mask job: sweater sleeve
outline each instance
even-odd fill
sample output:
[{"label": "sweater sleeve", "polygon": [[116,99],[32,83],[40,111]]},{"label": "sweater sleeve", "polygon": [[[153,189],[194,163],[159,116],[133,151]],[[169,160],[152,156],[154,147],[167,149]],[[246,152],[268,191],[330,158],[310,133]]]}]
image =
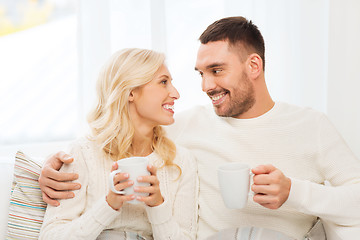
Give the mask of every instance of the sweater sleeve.
[{"label": "sweater sleeve", "polygon": [[85,209],[86,205],[88,182],[89,174],[81,148],[81,146],[73,146],[70,152],[74,158],[74,162],[71,164],[63,166],[60,171],[65,172],[75,172],[79,174],[79,179],[76,181],[82,184],[81,189],[74,191],[76,197],[69,199],[61,200],[59,207],[48,206],[45,215],[43,224],[41,230],[39,239],[54,240],[86,239],[87,240],[96,239],[106,226],[112,222],[119,213],[111,208],[107,203],[104,196],[99,199],[93,207],[89,209]]},{"label": "sweater sleeve", "polygon": [[360,225],[360,162],[351,151],[348,147],[345,142],[325,116],[322,116],[319,123],[318,146],[319,155],[317,161],[318,168],[323,176],[324,180],[329,182],[331,185],[323,185],[304,180],[292,179],[292,184],[290,194],[287,203],[288,204],[301,212],[317,216],[330,223],[338,226],[355,227]]},{"label": "sweater sleeve", "polygon": [[360,227],[360,183],[341,186],[326,186],[308,181],[295,179],[291,179],[292,183],[291,190],[287,204],[292,207],[303,213],[317,216],[325,220],[341,226],[347,226],[347,227],[359,225]]},{"label": "sweater sleeve", "polygon": [[[182,161],[182,173],[179,179],[178,178],[179,183],[175,198],[173,205],[165,198],[164,203],[156,207],[147,207],[146,209],[150,223],[151,223],[153,232],[154,239],[184,240],[185,239],[196,239],[198,212],[198,195],[199,187],[197,171],[197,165],[194,158],[187,150],[186,153],[181,155]],[[170,179],[167,181],[174,181],[174,179]]]}]

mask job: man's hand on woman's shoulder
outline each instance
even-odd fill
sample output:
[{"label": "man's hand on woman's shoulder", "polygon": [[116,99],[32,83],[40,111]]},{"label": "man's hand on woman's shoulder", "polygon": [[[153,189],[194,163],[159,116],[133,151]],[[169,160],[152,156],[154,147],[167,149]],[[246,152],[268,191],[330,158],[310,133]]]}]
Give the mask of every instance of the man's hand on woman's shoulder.
[{"label": "man's hand on woman's shoulder", "polygon": [[59,152],[47,158],[47,159],[43,166],[39,179],[39,183],[42,193],[43,200],[48,204],[54,206],[59,206],[60,202],[56,199],[66,199],[74,197],[74,193],[70,191],[76,190],[81,188],[81,184],[71,182],[78,179],[78,174],[72,173],[63,173],[59,171],[63,164],[68,164],[72,163],[74,159],[69,155],[64,152]]}]

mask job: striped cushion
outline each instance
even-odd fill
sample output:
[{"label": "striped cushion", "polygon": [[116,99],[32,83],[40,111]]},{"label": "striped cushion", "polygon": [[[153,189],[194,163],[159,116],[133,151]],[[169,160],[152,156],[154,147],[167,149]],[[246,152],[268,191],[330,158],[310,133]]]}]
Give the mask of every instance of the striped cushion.
[{"label": "striped cushion", "polygon": [[46,208],[46,203],[43,202],[38,180],[41,170],[41,165],[35,161],[34,161],[18,150],[15,157],[14,178],[14,187],[11,194],[8,221],[8,229],[6,239],[11,240],[15,239],[18,240],[22,239],[27,240],[34,239],[38,239],[39,234],[44,215]]}]

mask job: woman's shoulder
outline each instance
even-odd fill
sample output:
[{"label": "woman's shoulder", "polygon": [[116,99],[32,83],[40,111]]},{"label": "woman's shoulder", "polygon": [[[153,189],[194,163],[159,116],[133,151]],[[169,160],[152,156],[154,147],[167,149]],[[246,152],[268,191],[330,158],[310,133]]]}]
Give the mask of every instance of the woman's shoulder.
[{"label": "woman's shoulder", "polygon": [[84,151],[88,150],[93,149],[97,146],[96,145],[95,141],[90,138],[91,137],[85,136],[83,136],[76,139],[72,142],[70,143],[69,148],[70,151]]},{"label": "woman's shoulder", "polygon": [[86,136],[84,136],[75,140],[70,144],[68,153],[69,152],[74,158],[74,162],[76,162],[79,164],[86,165],[90,162],[91,162],[97,158],[99,158],[98,151],[99,153],[99,148],[94,140]]}]

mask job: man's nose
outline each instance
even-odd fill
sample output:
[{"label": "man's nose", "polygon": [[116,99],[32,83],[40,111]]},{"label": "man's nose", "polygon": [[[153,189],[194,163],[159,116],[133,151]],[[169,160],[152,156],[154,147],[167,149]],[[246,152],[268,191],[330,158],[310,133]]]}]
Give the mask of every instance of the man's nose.
[{"label": "man's nose", "polygon": [[202,80],[202,91],[206,93],[207,92],[216,88],[216,85],[214,80],[213,77],[209,76],[207,76],[203,75]]}]

